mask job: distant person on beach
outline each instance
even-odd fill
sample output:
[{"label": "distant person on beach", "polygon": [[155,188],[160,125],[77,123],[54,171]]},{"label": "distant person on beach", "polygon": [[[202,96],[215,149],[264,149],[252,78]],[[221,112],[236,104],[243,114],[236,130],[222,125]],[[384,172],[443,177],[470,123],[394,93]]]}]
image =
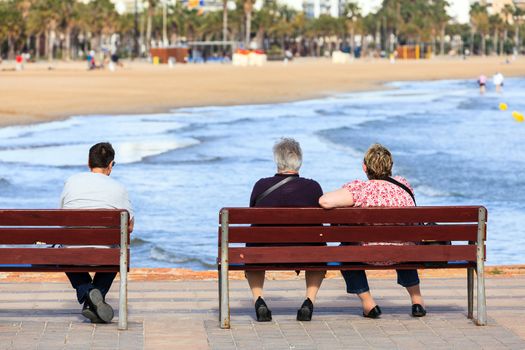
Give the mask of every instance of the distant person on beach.
[{"label": "distant person on beach", "polygon": [[[283,138],[274,145],[273,150],[274,157],[277,167],[277,172],[274,176],[258,180],[253,188],[250,200],[250,207],[319,207],[318,202],[322,194],[322,188],[316,181],[299,176],[299,170],[302,164],[302,151],[300,145],[296,140],[289,138]],[[311,321],[315,299],[324,278],[326,271],[305,271],[306,283],[306,298],[297,313],[297,321]],[[263,322],[272,320],[272,315],[270,310],[263,299],[263,287],[265,279],[265,271],[246,271],[246,276],[254,298],[257,321]],[[253,243],[246,246],[263,246],[266,244],[257,244]],[[306,242],[305,245],[313,245]]]},{"label": "distant person on beach", "polygon": [[501,92],[504,82],[504,77],[502,73],[498,72],[493,76],[493,82],[496,88],[496,92]]},{"label": "distant person on beach", "polygon": [[[88,164],[90,171],[76,174],[67,179],[64,186],[59,206],[64,209],[126,209],[130,215],[129,233],[131,233],[134,225],[133,210],[125,187],[115,180],[109,177],[115,164],[114,160],[115,152],[110,143],[98,143],[90,148]],[[83,304],[82,315],[87,318],[93,323],[110,323],[114,315],[112,307],[105,302],[105,298],[117,273],[111,272],[96,272],[93,278],[88,272],[70,272],[66,274],[77,294],[78,303]]]},{"label": "distant person on beach", "polygon": [[480,94],[484,94],[486,90],[487,77],[484,75],[480,75],[478,79],[478,83],[480,91]]},{"label": "distant person on beach", "polygon": [[24,68],[24,59],[22,55],[21,54],[17,54],[15,60],[15,67],[16,71],[22,71]]},{"label": "distant person on beach", "polygon": [[[327,193],[320,198],[319,203],[322,207],[327,209],[341,207],[396,207],[415,206],[415,200],[411,186],[405,178],[398,176],[392,178],[393,159],[389,150],[380,144],[374,144],[367,151],[364,158],[363,170],[368,177],[368,181],[355,180],[344,185],[341,189]],[[363,309],[363,317],[377,318],[383,313],[374,300],[370,292],[365,271],[360,269],[355,271],[342,271],[348,293],[357,294],[361,300]],[[421,317],[426,315],[419,285],[420,281],[417,270],[397,270],[398,283],[407,289],[412,302],[412,316]],[[406,245],[412,243],[365,243],[369,245]]]}]

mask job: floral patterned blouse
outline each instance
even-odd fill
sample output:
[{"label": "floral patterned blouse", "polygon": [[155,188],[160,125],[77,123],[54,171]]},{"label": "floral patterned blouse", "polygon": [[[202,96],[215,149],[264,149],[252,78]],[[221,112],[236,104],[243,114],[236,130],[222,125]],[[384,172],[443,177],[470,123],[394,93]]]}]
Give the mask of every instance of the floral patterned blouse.
[{"label": "floral patterned blouse", "polygon": [[[365,181],[356,180],[342,186],[352,193],[355,207],[397,207],[416,206],[411,197],[405,190],[398,186],[389,182],[378,180],[371,180]],[[362,243],[362,245],[412,245],[412,242],[369,242],[367,243]],[[414,193],[412,188],[406,179],[397,175],[394,179],[408,187]],[[387,262],[370,262],[371,265],[391,265],[396,263],[394,260]]]},{"label": "floral patterned blouse", "polygon": [[[402,188],[394,184],[385,181],[377,180],[372,180],[364,181],[356,180],[344,185],[343,188],[346,188],[353,196],[355,207],[396,207],[415,206],[414,202],[409,194]],[[394,179],[408,187],[413,192],[412,188],[406,179],[397,175]]]}]

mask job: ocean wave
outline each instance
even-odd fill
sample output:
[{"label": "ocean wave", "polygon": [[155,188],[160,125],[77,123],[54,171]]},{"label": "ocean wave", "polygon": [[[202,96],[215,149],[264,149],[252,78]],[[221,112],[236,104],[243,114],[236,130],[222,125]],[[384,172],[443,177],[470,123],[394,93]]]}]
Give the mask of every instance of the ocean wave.
[{"label": "ocean wave", "polygon": [[151,242],[147,240],[140,238],[136,237],[132,237],[130,243],[131,246],[134,247],[145,246],[143,245],[151,244]]},{"label": "ocean wave", "polygon": [[4,189],[11,186],[11,184],[7,179],[0,177],[0,188],[3,188]]},{"label": "ocean wave", "polygon": [[414,192],[418,195],[420,195],[428,197],[462,197],[463,195],[459,193],[455,192],[452,192],[442,191],[432,187],[424,185],[418,185],[420,186],[415,186]]},{"label": "ocean wave", "polygon": [[218,156],[213,157],[206,157],[195,159],[171,160],[159,160],[155,157],[151,157],[143,159],[144,163],[155,165],[188,165],[207,164],[223,162],[226,158]]},{"label": "ocean wave", "polygon": [[[62,167],[65,166],[80,166],[85,164],[86,153],[92,144],[66,144],[64,145],[47,146],[34,148],[28,148],[24,147],[6,150],[0,150],[0,161],[8,163],[16,163]],[[120,164],[126,164],[137,163],[148,157],[156,156],[167,152],[192,146],[200,143],[195,139],[187,138],[176,140],[153,140],[114,142],[113,144],[116,154],[116,162]]]},{"label": "ocean wave", "polygon": [[175,253],[159,247],[155,245],[150,251],[150,258],[157,261],[164,262],[171,264],[175,264],[176,266],[196,268],[199,269],[212,269],[216,267],[216,265],[202,260],[196,257],[181,256]]}]

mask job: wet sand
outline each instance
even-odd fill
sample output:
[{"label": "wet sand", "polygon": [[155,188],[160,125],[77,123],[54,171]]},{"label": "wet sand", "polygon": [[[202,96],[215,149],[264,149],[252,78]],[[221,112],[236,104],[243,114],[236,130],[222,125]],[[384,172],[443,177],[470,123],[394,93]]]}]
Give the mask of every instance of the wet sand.
[{"label": "wet sand", "polygon": [[262,67],[234,67],[230,65],[178,65],[171,69],[167,65],[155,66],[142,62],[124,62],[124,68],[113,72],[107,70],[87,71],[84,62],[55,62],[49,71],[47,63],[28,64],[23,72],[15,72],[13,63],[3,62],[0,66],[0,126],[36,123],[66,118],[73,115],[106,114],[128,114],[165,112],[178,107],[272,103],[320,97],[337,93],[385,88],[383,84],[392,81],[450,79],[471,79],[476,90],[475,80],[481,73],[490,76],[499,70],[506,76],[525,76],[525,58],[520,58],[507,65],[502,57],[463,59],[456,58],[439,58],[423,61],[401,61],[391,64],[386,60],[360,60],[344,65],[334,64],[328,59],[299,59],[289,63],[271,62]]}]

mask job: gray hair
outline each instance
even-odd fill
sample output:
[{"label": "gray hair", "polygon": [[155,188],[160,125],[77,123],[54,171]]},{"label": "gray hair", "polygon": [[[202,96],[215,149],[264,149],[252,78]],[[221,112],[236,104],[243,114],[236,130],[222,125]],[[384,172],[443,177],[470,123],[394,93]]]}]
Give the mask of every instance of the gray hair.
[{"label": "gray hair", "polygon": [[280,171],[290,170],[295,171],[299,171],[302,164],[302,151],[299,142],[292,138],[282,138],[277,142],[276,142],[273,148],[274,159],[277,166],[277,170]]}]

